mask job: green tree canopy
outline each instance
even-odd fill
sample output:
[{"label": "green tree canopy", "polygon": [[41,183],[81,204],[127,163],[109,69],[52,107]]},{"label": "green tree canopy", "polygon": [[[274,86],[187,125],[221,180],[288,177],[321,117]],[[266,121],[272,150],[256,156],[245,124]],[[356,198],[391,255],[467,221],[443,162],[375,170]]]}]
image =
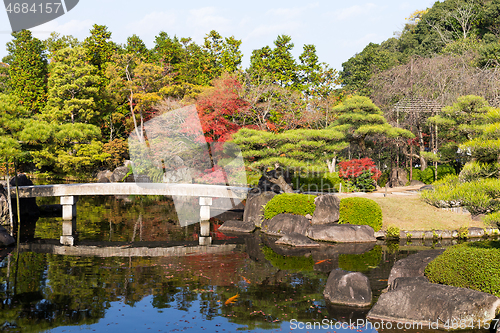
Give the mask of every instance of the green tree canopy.
[{"label": "green tree canopy", "polygon": [[23,30],[21,31],[12,33],[13,40],[7,43],[7,48],[11,62],[9,67],[10,79],[10,86],[12,90],[20,99],[24,106],[34,113],[39,112],[45,105],[47,97],[47,60],[44,51],[44,46],[42,42],[36,38],[34,38],[29,30]]},{"label": "green tree canopy", "polygon": [[373,136],[380,135],[391,138],[403,137],[408,138],[412,138],[415,136],[409,131],[394,127],[388,124],[381,111],[369,98],[361,96],[355,96],[347,99],[333,109],[338,115],[337,120],[329,127],[345,134],[347,140],[351,143],[356,143],[363,157],[368,157],[367,152],[366,141],[369,136]]}]

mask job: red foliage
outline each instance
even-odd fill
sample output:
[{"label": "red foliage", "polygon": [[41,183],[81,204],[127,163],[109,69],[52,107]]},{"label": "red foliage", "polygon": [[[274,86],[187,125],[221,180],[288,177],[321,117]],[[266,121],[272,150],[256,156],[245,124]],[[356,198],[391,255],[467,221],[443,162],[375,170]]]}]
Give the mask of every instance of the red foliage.
[{"label": "red foliage", "polygon": [[359,177],[362,173],[369,170],[372,174],[371,178],[376,181],[382,175],[381,171],[377,169],[374,162],[369,158],[364,158],[362,159],[356,159],[348,161],[343,161],[338,163],[339,165],[339,176],[344,179],[349,180],[353,180]]},{"label": "red foliage", "polygon": [[[236,132],[242,127],[238,122],[239,114],[245,111],[249,106],[248,102],[242,99],[239,93],[243,87],[234,76],[225,75],[218,79],[214,80],[214,89],[198,99],[196,107],[203,131],[204,137],[197,138],[197,141],[202,142],[205,140],[209,143],[214,141],[223,142],[229,140],[232,134]],[[187,121],[189,125],[189,118]]]}]

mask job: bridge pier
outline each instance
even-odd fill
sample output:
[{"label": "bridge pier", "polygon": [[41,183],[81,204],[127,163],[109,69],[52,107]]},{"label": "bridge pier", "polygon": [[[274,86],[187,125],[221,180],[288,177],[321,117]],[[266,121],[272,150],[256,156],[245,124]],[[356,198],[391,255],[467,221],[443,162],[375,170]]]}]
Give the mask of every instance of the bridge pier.
[{"label": "bridge pier", "polygon": [[212,237],[210,237],[210,225],[209,221],[210,217],[210,207],[212,204],[212,197],[199,197],[200,211],[200,228],[199,245],[212,245]]},{"label": "bridge pier", "polygon": [[62,235],[60,238],[60,243],[63,245],[67,245],[71,246],[75,245],[76,220],[77,208],[76,204],[78,200],[78,196],[61,196],[60,201],[62,208],[62,216],[63,222],[62,231]]},{"label": "bridge pier", "polygon": [[76,216],[69,220],[63,220],[62,232],[62,236],[60,238],[60,242],[62,245],[66,245],[71,246],[75,245],[76,220]]},{"label": "bridge pier", "polygon": [[63,220],[72,220],[74,216],[75,217],[76,217],[77,211],[76,204],[78,200],[78,196],[61,196],[60,201],[61,206],[62,204],[62,216]]}]

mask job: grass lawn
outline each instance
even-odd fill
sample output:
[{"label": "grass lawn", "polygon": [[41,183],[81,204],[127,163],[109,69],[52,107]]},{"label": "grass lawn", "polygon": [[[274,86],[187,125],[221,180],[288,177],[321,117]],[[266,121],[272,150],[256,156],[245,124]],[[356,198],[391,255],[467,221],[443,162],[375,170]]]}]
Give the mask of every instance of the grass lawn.
[{"label": "grass lawn", "polygon": [[442,210],[427,204],[421,200],[419,196],[396,196],[392,195],[385,197],[369,197],[379,204],[382,210],[383,218],[383,225],[382,230],[387,230],[388,226],[393,225],[398,227],[402,230],[456,230],[462,226],[475,227],[487,227],[484,223],[472,220],[470,214],[460,214]]}]

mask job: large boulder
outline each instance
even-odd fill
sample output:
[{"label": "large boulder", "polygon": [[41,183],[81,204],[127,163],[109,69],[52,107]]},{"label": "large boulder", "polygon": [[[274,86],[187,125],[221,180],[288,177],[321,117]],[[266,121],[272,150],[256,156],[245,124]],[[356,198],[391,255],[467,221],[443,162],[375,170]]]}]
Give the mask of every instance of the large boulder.
[{"label": "large boulder", "polygon": [[[496,314],[500,307],[500,298],[489,294],[464,288],[460,288],[444,285],[430,283],[421,278],[396,279],[397,288],[382,294],[367,315],[367,319],[403,323],[412,322],[421,324],[425,328],[434,330],[441,329],[455,329],[460,328],[460,323],[487,323],[494,319]],[[454,322],[457,326],[453,327]]]},{"label": "large boulder", "polygon": [[327,225],[311,225],[307,231],[306,236],[314,240],[342,243],[354,243],[375,242],[374,231],[370,226],[364,225],[336,224],[331,224]]},{"label": "large boulder", "polygon": [[218,228],[218,231],[225,232],[236,232],[249,233],[253,232],[256,228],[254,224],[250,222],[246,222],[238,220],[229,220],[225,222]]},{"label": "large boulder", "polygon": [[310,224],[325,224],[335,222],[339,220],[339,211],[340,201],[339,197],[333,194],[329,194],[325,195],[321,195],[316,197],[314,201],[316,207]]},{"label": "large boulder", "polygon": [[1,184],[0,185],[0,224],[4,222],[9,221],[9,209],[7,193],[7,189]]},{"label": "large boulder", "polygon": [[181,167],[181,168],[174,170],[165,172],[163,175],[163,180],[162,178],[163,183],[187,183],[189,184],[193,182],[193,178],[194,174],[192,169],[187,167]]},{"label": "large boulder", "polygon": [[252,222],[256,227],[260,227],[264,219],[263,217],[264,213],[263,208],[276,194],[276,193],[270,191],[266,191],[261,193],[250,193],[247,198],[243,218],[244,222]]},{"label": "large boulder", "polygon": [[110,177],[110,181],[113,182],[134,182],[133,175],[131,175],[127,176],[127,175],[129,171],[129,167],[125,166],[120,166],[122,167],[117,167],[113,172],[112,176]]},{"label": "large boulder", "polygon": [[436,250],[430,250],[422,251],[418,253],[411,255],[406,258],[399,260],[394,264],[389,276],[388,281],[388,285],[391,286],[393,282],[396,278],[407,277],[423,277],[425,268],[428,264],[438,256],[444,252],[444,249],[438,249]]},{"label": "large boulder", "polygon": [[[36,198],[21,198],[19,201],[20,208],[20,212],[21,216],[29,216],[36,219],[40,216],[39,208],[36,202]],[[17,182],[19,186],[34,186],[33,182],[24,174],[19,174]],[[17,203],[15,199],[11,202],[14,215],[17,216]],[[16,182],[15,177],[12,177],[10,181],[11,190],[15,190]]]},{"label": "large boulder", "polygon": [[326,300],[331,303],[357,307],[363,307],[370,306],[372,299],[372,293],[369,280],[366,276],[359,272],[349,272],[337,269],[330,272],[323,294]]},{"label": "large boulder", "polygon": [[0,226],[0,247],[6,247],[15,243],[15,239],[10,235],[4,227]]},{"label": "large boulder", "polygon": [[408,181],[408,175],[406,170],[401,168],[393,168],[390,173],[389,179],[388,183],[390,187],[396,187],[405,186]]},{"label": "large boulder", "polygon": [[96,177],[97,181],[97,183],[109,183],[112,181],[110,180],[113,174],[114,173],[109,170],[99,171]]},{"label": "large boulder", "polygon": [[306,234],[307,229],[310,225],[309,220],[305,217],[300,215],[290,214],[278,214],[271,219],[263,221],[261,227],[261,231],[267,234],[278,236],[293,233],[298,233],[304,235]]},{"label": "large boulder", "polygon": [[284,245],[288,245],[296,247],[318,247],[321,245],[320,244],[310,239],[304,235],[303,234],[295,233],[291,233],[285,235],[278,240],[277,239],[276,244]]}]

